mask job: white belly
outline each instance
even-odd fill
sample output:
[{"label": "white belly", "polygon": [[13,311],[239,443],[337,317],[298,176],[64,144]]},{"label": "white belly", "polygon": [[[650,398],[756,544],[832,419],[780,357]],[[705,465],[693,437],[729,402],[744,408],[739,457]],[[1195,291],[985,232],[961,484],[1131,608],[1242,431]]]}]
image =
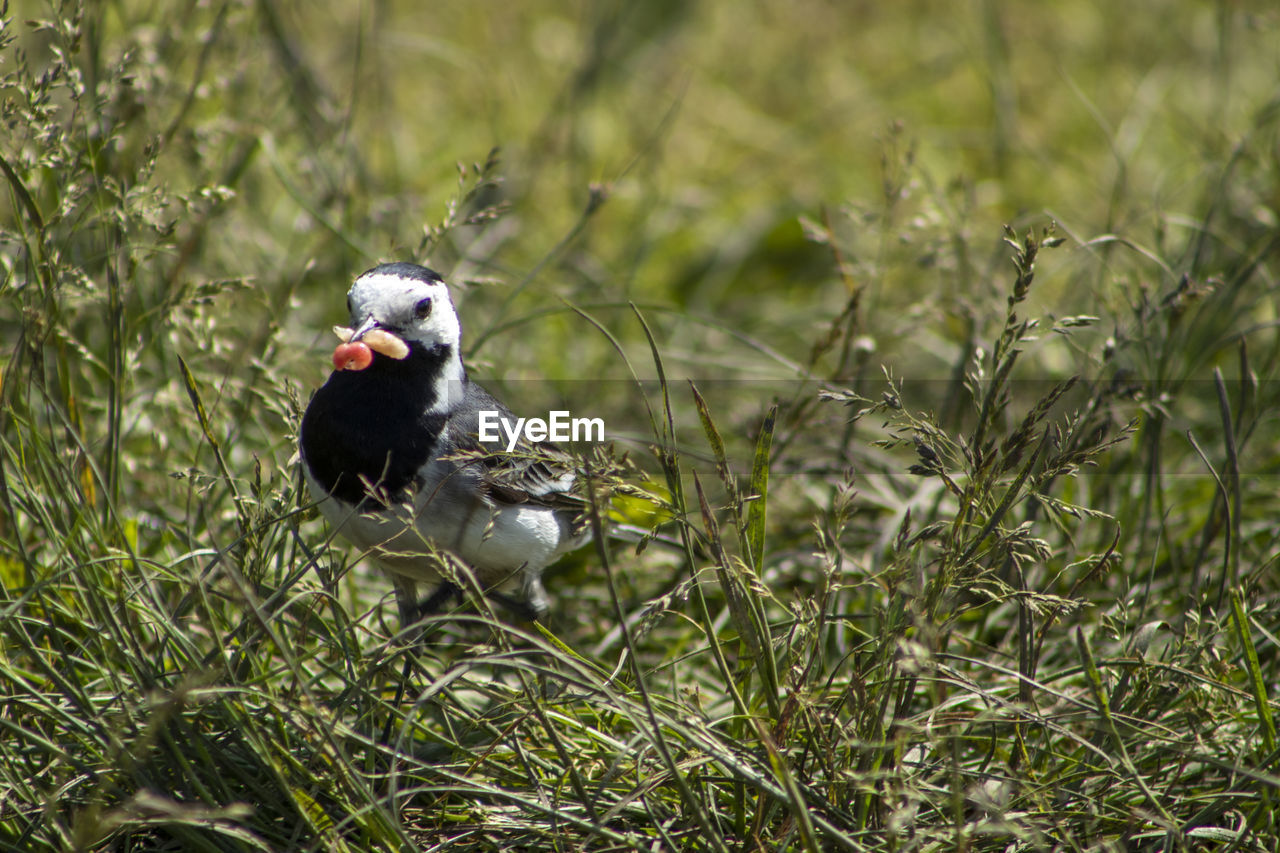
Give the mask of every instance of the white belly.
[{"label": "white belly", "polygon": [[419,496],[417,505],[383,508],[377,513],[356,513],[346,504],[330,497],[308,474],[307,483],[323,514],[334,526],[338,533],[375,559],[386,570],[418,581],[433,582],[440,579],[439,558],[432,553],[439,548],[450,552],[472,567],[482,583],[497,583],[523,569],[539,571],[576,543],[563,542],[566,533],[554,510],[532,504],[494,506],[478,500],[467,504],[442,491]]}]

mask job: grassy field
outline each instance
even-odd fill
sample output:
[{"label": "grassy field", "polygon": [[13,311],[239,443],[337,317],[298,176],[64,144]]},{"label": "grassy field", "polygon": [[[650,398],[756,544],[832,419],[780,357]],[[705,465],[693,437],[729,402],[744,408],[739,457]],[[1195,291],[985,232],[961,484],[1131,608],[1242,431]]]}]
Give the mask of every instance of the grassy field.
[{"label": "grassy field", "polygon": [[[1270,2],[905,2],[470,4],[16,0],[0,18],[0,851],[394,851],[427,850],[1273,851],[1280,848],[1280,540],[1280,338],[1276,298],[1280,216],[1280,14]],[[524,415],[560,408],[605,420],[628,485],[597,513],[632,539],[599,541],[549,570],[553,609],[545,624],[514,623],[479,600],[428,621],[421,645],[400,638],[389,583],[328,530],[300,484],[295,442],[301,410],[325,376],[349,281],[382,259],[428,262],[455,286],[472,374]]]}]

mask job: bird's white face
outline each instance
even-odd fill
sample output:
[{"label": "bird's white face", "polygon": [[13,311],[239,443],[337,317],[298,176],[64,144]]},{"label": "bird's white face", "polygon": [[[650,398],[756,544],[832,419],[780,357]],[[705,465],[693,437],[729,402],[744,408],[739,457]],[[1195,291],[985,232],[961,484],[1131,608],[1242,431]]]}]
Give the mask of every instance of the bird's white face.
[{"label": "bird's white face", "polygon": [[334,327],[342,342],[334,351],[333,362],[337,370],[363,371],[373,364],[376,355],[397,360],[408,359],[411,350],[439,352],[444,357],[429,380],[436,390],[429,410],[447,412],[463,398],[465,375],[460,352],[461,332],[459,320],[445,283],[429,270],[411,264],[391,264],[378,267],[359,277],[347,294],[352,327]]},{"label": "bird's white face", "polygon": [[[442,344],[457,350],[461,339],[460,324],[446,285],[441,281],[427,281],[374,271],[359,277],[348,292],[348,307],[350,311],[354,339],[366,338],[373,330],[381,330],[409,345],[417,344],[426,349]],[[370,345],[376,352],[381,349],[371,341]]]}]

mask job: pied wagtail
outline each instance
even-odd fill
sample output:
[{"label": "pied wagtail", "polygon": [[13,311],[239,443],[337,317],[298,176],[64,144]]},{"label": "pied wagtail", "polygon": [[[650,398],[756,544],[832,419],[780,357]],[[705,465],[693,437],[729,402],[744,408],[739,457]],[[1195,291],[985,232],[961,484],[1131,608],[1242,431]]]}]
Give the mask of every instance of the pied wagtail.
[{"label": "pied wagtail", "polygon": [[[447,550],[467,564],[491,596],[527,619],[542,617],[550,606],[540,578],[544,567],[589,538],[571,459],[550,445],[520,444],[513,453],[504,453],[500,442],[479,441],[479,412],[492,411],[514,423],[512,412],[468,378],[460,353],[461,326],[445,282],[435,271],[408,262],[379,265],[358,277],[346,297],[352,326],[333,329],[342,340],[333,353],[334,371],[312,399],[300,424],[300,448],[306,482],[325,516],[345,538],[369,554],[394,581],[402,623],[407,627],[422,613],[437,609],[457,589],[441,577],[439,549]],[[422,602],[417,598],[417,582],[431,583],[436,589]]]}]

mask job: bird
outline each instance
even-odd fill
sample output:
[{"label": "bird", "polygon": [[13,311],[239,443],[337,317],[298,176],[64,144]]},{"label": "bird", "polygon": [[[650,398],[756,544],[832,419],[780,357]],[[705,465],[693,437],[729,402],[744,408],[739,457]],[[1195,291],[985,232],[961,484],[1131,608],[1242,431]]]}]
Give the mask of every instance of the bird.
[{"label": "bird", "polygon": [[[310,399],[299,428],[299,450],[308,491],[339,534],[368,555],[392,579],[403,629],[460,593],[441,568],[450,555],[466,564],[490,597],[523,619],[545,618],[551,605],[541,579],[545,567],[591,538],[574,458],[551,443],[521,440],[508,451],[506,440],[482,441],[481,412],[516,423],[515,414],[469,377],[461,355],[462,329],[447,283],[437,272],[411,262],[383,263],[357,276],[346,297],[351,326],[333,328],[340,340],[333,354],[334,371]],[[434,589],[424,600],[417,597],[420,582]]]}]

